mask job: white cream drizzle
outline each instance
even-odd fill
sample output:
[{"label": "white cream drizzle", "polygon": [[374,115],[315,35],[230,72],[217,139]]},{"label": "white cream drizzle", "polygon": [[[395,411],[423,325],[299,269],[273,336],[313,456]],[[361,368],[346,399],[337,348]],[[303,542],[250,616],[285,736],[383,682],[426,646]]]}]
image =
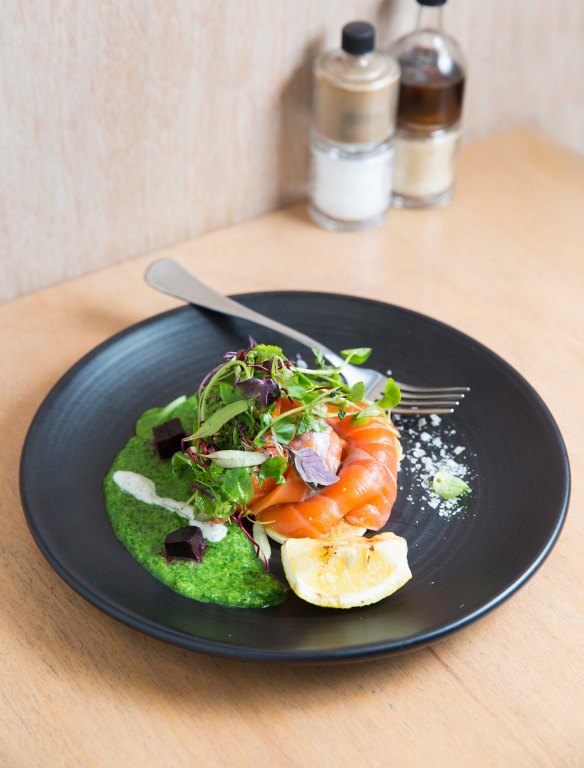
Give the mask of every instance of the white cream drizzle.
[{"label": "white cream drizzle", "polygon": [[158,496],[154,482],[141,474],[129,471],[116,471],[113,476],[114,481],[122,491],[131,495],[138,500],[144,503],[159,506],[174,512],[185,519],[191,525],[195,525],[200,528],[204,538],[209,541],[214,542],[220,541],[227,535],[227,527],[222,523],[210,522],[195,514],[192,505],[185,505],[174,499]]}]

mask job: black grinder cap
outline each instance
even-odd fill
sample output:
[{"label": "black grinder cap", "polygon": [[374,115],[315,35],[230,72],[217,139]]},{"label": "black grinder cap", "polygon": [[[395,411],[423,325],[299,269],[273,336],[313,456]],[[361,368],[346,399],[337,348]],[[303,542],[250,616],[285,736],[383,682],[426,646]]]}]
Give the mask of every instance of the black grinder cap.
[{"label": "black grinder cap", "polygon": [[434,7],[436,7],[444,5],[447,1],[448,0],[417,0],[418,4],[425,6]]},{"label": "black grinder cap", "polygon": [[349,54],[360,55],[370,52],[374,49],[375,39],[375,30],[373,26],[366,22],[352,22],[345,25],[342,30],[342,49]]}]

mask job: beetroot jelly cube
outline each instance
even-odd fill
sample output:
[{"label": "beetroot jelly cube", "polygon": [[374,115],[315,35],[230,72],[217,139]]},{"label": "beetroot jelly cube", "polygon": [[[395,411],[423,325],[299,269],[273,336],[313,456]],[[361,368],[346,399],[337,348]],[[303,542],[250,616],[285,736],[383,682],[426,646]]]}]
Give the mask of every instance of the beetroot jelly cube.
[{"label": "beetroot jelly cube", "polygon": [[166,537],[164,543],[165,553],[168,558],[193,559],[197,562],[201,562],[206,547],[206,543],[203,537],[201,529],[196,526],[187,526],[171,532]]},{"label": "beetroot jelly cube", "polygon": [[153,428],[154,444],[159,456],[164,459],[171,458],[176,452],[181,450],[181,442],[187,436],[179,419],[175,418]]}]

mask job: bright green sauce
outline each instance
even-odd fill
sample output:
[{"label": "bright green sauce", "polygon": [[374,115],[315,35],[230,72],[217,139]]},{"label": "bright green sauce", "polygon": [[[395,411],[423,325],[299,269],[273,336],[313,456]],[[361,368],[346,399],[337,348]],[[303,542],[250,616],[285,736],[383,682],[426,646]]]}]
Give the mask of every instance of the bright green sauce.
[{"label": "bright green sauce", "polygon": [[[191,493],[188,482],[175,477],[169,461],[160,460],[149,442],[133,436],[117,456],[104,481],[105,506],[116,536],[140,564],[154,576],[175,591],[187,597],[201,601],[236,607],[264,607],[280,604],[287,596],[288,589],[265,570],[262,559],[256,557],[253,546],[236,524],[229,524],[227,536],[220,542],[208,542],[202,562],[186,561],[167,561],[163,554],[163,542],[168,533],[189,523],[173,512],[140,501],[121,490],[113,480],[113,473],[119,470],[136,472],[154,481],[158,495],[186,501]],[[180,418],[188,434],[192,428],[194,415],[192,406],[187,402],[172,415]]]}]

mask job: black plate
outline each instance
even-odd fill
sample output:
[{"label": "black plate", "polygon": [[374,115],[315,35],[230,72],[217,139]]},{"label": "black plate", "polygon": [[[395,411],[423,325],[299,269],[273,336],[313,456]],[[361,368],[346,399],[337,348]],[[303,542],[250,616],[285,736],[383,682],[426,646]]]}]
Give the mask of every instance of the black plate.
[{"label": "black plate", "polygon": [[467,513],[446,520],[427,507],[420,512],[420,490],[415,477],[407,471],[388,527],[407,538],[413,579],[395,595],[375,605],[348,611],[320,610],[293,597],[281,607],[270,609],[232,609],[199,603],[177,595],[142,569],[115,538],[103,507],[102,480],[113,459],[131,435],[136,418],[146,409],[195,390],[203,374],[216,364],[223,351],[244,346],[249,333],[268,343],[279,343],[291,355],[308,351],[261,328],[186,306],[135,325],[107,341],[75,365],[50,392],[33,421],[26,440],[21,463],[21,496],[30,528],[47,561],[81,595],[111,616],[150,635],[198,651],[246,659],[281,661],[336,661],[369,658],[419,647],[465,626],[503,601],[532,575],[555,543],[565,517],[569,495],[569,465],[563,440],[549,411],[531,386],[502,359],[466,335],[423,315],[394,306],[358,298],[320,293],[277,292],[239,296],[241,302],[315,337],[333,349],[373,345],[372,367],[393,369],[399,379],[413,383],[441,385],[468,384],[472,394],[442,426],[456,430],[456,441],[466,447],[473,476],[472,503]]}]

